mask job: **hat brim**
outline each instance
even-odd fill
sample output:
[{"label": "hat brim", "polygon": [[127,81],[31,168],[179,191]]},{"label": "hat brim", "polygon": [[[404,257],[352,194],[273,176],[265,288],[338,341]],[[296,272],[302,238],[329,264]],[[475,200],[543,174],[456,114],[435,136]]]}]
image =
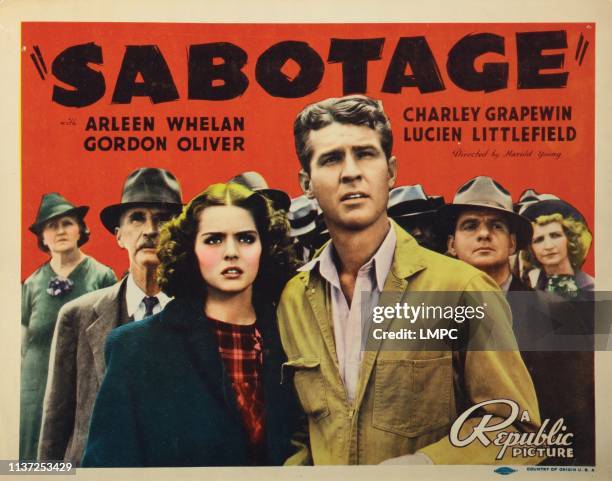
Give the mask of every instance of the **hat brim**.
[{"label": "hat brim", "polygon": [[128,202],[126,203],[114,204],[103,209],[100,213],[100,219],[105,228],[111,233],[114,234],[116,229],[119,225],[120,218],[123,212],[130,208],[143,207],[155,208],[156,207],[169,209],[176,214],[182,210],[184,204],[157,202]]},{"label": "hat brim", "polygon": [[64,211],[61,211],[39,222],[32,224],[29,228],[30,231],[36,235],[39,235],[45,223],[49,222],[49,221],[63,216],[76,215],[83,220],[89,210],[89,206],[77,206],[79,207],[70,208]]},{"label": "hat brim", "polygon": [[417,220],[436,217],[439,211],[437,208],[432,210],[427,210],[418,212],[408,213],[400,215],[390,215],[391,218],[395,220]]},{"label": "hat brim", "polygon": [[512,231],[516,234],[516,250],[526,249],[530,245],[533,234],[533,228],[531,222],[525,217],[505,209],[486,204],[470,203],[472,204],[448,204],[444,206],[438,211],[440,218],[440,222],[446,226],[446,234],[453,234],[458,216],[464,211],[468,210],[485,209],[497,212],[504,215],[510,222]]},{"label": "hat brim", "polygon": [[395,218],[407,215],[418,214],[424,212],[436,211],[444,205],[444,199],[441,195],[436,197],[430,197],[426,199],[417,199],[401,202],[391,207],[388,207],[387,212],[390,217]]},{"label": "hat brim", "polygon": [[304,235],[315,231],[316,229],[316,225],[314,221],[314,220],[307,225],[297,228],[290,227],[290,237],[299,237]]},{"label": "hat brim", "polygon": [[572,217],[581,222],[586,223],[583,215],[574,207],[570,204],[564,201],[555,199],[548,199],[525,204],[524,209],[521,214],[532,222],[540,216],[545,215],[551,215],[557,213],[561,214],[564,217]]}]

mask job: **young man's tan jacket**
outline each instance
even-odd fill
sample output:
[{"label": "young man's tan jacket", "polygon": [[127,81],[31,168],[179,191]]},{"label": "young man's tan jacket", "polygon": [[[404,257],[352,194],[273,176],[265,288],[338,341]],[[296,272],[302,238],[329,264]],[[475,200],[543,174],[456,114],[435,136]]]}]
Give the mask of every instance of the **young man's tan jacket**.
[{"label": "young man's tan jacket", "polygon": [[[535,458],[510,458],[510,449],[503,460],[495,460],[500,448],[492,444],[485,446],[477,440],[465,447],[454,447],[448,436],[453,421],[465,410],[476,403],[498,399],[514,400],[520,407],[520,413],[528,412],[529,419],[520,417],[505,431],[536,431],[540,423],[537,400],[531,379],[517,350],[492,351],[477,350],[457,351],[385,350],[385,341],[380,341],[373,349],[364,351],[355,402],[349,405],[339,370],[335,348],[329,291],[317,268],[308,272],[301,272],[289,282],[283,293],[278,311],[280,334],[289,361],[283,366],[283,382],[293,381],[308,421],[308,432],[296,433],[295,441],[301,448],[286,464],[377,464],[387,459],[417,452],[423,452],[436,464],[536,463]],[[407,302],[406,294],[419,291],[447,291],[457,305],[474,303],[480,292],[494,292],[487,296],[488,309],[492,314],[493,338],[505,339],[506,345],[515,346],[508,307],[496,284],[482,272],[466,264],[420,247],[412,237],[392,221],[397,237],[393,262],[385,283],[385,292],[395,292],[394,301]],[[461,440],[469,435],[485,414],[492,414],[489,426],[508,418],[511,410],[506,403],[488,404],[464,424],[459,436]]]}]

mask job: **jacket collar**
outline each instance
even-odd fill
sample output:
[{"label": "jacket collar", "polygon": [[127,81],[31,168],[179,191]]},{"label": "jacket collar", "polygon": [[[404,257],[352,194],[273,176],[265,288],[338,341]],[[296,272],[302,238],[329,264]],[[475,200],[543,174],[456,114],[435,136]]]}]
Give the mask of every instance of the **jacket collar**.
[{"label": "jacket collar", "polygon": [[163,310],[159,314],[163,323],[174,329],[182,330],[189,329],[194,329],[205,325],[204,306],[203,300],[196,298],[175,298],[169,302]]},{"label": "jacket collar", "polygon": [[577,287],[582,290],[592,290],[594,285],[594,279],[583,271],[578,269],[575,274],[576,279]]},{"label": "jacket collar", "polygon": [[103,294],[93,305],[93,309],[95,320],[86,328],[85,332],[93,357],[96,375],[99,384],[101,383],[105,370],[105,360],[104,351],[105,343],[108,333],[116,327],[129,321],[124,295],[125,291],[126,277],[123,280],[104,290]]},{"label": "jacket collar", "polygon": [[406,280],[416,273],[426,268],[426,263],[423,257],[423,249],[414,238],[395,222],[392,220],[392,225],[395,230],[397,238],[396,247],[394,255],[394,259],[391,268],[392,274],[398,279]]},{"label": "jacket collar", "polygon": [[[545,290],[547,281],[547,277],[545,273],[542,269],[537,268],[530,271],[528,275],[532,285],[537,286],[534,288],[541,290]],[[582,270],[579,269],[575,271],[575,278],[577,287],[581,290],[592,290],[594,283],[593,278],[592,278]]]},{"label": "jacket collar", "polygon": [[[204,301],[200,298],[180,298],[176,299],[172,299],[160,313],[162,322],[175,329],[182,330],[206,330],[212,332],[210,325],[204,313]],[[275,307],[272,305],[257,309],[256,313],[257,317],[257,327],[264,337],[270,330],[275,319]]]},{"label": "jacket collar", "polygon": [[[384,287],[384,283],[389,271],[397,241],[396,236],[395,229],[391,226],[383,241],[374,254],[359,270],[372,270],[375,277],[378,289],[382,291]],[[334,259],[336,255],[333,243],[327,242],[323,249],[318,252],[316,257],[298,270],[301,271],[309,271],[314,269],[318,266],[319,274],[328,282],[338,288],[340,288],[339,276]]]},{"label": "jacket collar", "polygon": [[[396,286],[399,287],[403,284],[397,282],[403,280],[426,268],[426,264],[423,258],[422,251],[423,247],[419,246],[416,240],[394,221],[390,219],[391,227],[395,230],[396,238],[396,245],[391,270],[385,282],[385,289]],[[311,274],[314,270],[313,268],[323,251],[332,243],[331,239],[315,252],[312,260],[300,269],[298,276],[304,283],[307,287],[312,288]]]},{"label": "jacket collar", "polygon": [[530,287],[523,283],[519,277],[513,274],[511,274],[511,281],[507,290],[506,293],[512,291],[529,291],[534,290],[530,288]]}]

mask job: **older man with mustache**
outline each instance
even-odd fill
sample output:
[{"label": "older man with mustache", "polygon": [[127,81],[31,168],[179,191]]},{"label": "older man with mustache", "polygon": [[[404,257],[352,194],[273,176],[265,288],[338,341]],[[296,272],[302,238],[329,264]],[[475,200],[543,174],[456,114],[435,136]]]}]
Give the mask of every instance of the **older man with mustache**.
[{"label": "older man with mustache", "polygon": [[107,335],[113,328],[131,321],[137,321],[160,311],[170,299],[161,292],[157,283],[156,272],[159,262],[156,251],[160,225],[179,212],[182,206],[180,185],[169,171],[156,168],[141,168],[129,175],[124,185],[121,202],[107,207],[100,214],[102,224],[116,237],[118,245],[127,251],[129,259],[129,272],[121,281],[110,287],[87,294],[67,304],[60,310],[52,344],[50,369],[45,397],[41,436],[38,455],[39,460],[64,460],[78,467],[86,444],[89,424],[94,402],[105,370],[104,347]]}]

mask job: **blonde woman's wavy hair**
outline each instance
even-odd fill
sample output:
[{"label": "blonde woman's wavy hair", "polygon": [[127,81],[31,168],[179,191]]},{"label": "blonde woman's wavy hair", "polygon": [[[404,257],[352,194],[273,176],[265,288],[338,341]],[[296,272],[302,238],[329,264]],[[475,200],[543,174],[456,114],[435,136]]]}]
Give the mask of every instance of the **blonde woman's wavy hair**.
[{"label": "blonde woman's wavy hair", "polygon": [[[568,255],[570,263],[573,269],[577,270],[581,268],[588,253],[592,242],[592,235],[585,223],[577,220],[572,217],[563,217],[560,213],[538,216],[532,224],[542,226],[555,222],[559,222],[562,225],[565,235],[568,240]],[[535,256],[531,247],[521,252],[521,257],[526,272],[534,268],[542,268],[542,266]]]}]

